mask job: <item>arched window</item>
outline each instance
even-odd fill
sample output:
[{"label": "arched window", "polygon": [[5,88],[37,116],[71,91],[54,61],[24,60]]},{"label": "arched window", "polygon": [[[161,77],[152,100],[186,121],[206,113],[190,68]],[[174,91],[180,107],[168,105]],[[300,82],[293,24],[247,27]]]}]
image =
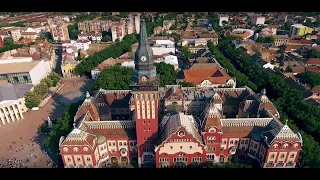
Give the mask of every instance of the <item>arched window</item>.
[{"label": "arched window", "polygon": [[74,152],[77,152],[78,150],[77,146],[76,148],[75,146],[73,149]]},{"label": "arched window", "polygon": [[89,150],[87,149],[89,148],[85,147],[84,146],[83,151],[87,152]]},{"label": "arched window", "polygon": [[273,147],[274,148],[278,148],[278,144],[274,144]]},{"label": "arched window", "polygon": [[68,152],[68,148],[66,147],[64,147],[63,150],[64,152]]}]

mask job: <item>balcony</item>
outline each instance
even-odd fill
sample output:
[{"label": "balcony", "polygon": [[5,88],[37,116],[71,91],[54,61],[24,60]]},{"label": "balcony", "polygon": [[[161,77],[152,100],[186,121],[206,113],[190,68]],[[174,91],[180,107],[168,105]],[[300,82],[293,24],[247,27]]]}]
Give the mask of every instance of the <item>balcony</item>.
[{"label": "balcony", "polygon": [[276,167],[284,167],[284,163],[277,163]]}]

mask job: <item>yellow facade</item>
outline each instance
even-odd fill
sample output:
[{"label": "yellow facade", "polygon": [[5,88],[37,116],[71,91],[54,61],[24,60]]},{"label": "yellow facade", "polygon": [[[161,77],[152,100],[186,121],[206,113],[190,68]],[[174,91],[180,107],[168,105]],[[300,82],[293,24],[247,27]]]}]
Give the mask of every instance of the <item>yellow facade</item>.
[{"label": "yellow facade", "polygon": [[312,33],[313,29],[308,27],[304,27],[306,28],[300,28],[299,30],[299,34],[298,35],[302,36],[309,33],[310,35]]},{"label": "yellow facade", "polygon": [[65,64],[67,65],[62,66],[64,65],[61,66],[61,70],[64,78],[68,78],[79,77],[79,76],[75,74],[75,69],[76,65],[70,64]]}]

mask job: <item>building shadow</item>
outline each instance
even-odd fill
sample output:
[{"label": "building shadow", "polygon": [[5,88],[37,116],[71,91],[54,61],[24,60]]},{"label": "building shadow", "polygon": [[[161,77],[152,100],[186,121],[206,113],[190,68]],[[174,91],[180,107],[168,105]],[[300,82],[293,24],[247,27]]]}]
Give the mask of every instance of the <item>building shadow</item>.
[{"label": "building shadow", "polygon": [[[88,88],[88,84],[85,80],[85,83],[80,87],[80,91],[74,92],[70,92],[62,94],[55,94],[50,101],[53,101],[52,104],[47,104],[44,106],[52,106],[52,112],[46,111],[48,112],[48,116],[50,119],[53,125],[56,123],[58,118],[62,118],[64,116],[64,112],[66,108],[68,105],[82,102],[85,98],[85,93]],[[37,134],[33,137],[32,142],[35,143],[39,144],[41,150],[44,154],[48,155],[53,162],[59,167],[63,167],[63,163],[60,154],[54,154],[50,152],[48,148],[44,145],[44,139],[49,135],[47,134],[41,134],[39,130],[39,129],[43,124],[42,124],[38,127],[38,131]],[[71,117],[72,123],[70,121],[69,126],[73,124],[73,114],[70,114],[72,118]],[[44,119],[44,124],[48,125],[48,119]],[[59,146],[59,142],[57,142],[57,146]],[[64,136],[67,134],[64,134],[60,136]],[[57,139],[52,140],[57,141]]]}]

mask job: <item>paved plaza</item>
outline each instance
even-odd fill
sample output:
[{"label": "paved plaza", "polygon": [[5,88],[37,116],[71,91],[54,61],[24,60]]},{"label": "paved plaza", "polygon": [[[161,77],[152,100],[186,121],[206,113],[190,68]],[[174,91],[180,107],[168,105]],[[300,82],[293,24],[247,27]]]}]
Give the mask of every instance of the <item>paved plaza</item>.
[{"label": "paved plaza", "polygon": [[[42,168],[51,167],[52,163],[50,165],[51,159],[47,155],[40,145],[43,140],[45,135],[39,135],[38,128],[46,121],[48,117],[55,119],[61,116],[63,112],[63,108],[54,108],[54,105],[57,104],[62,103],[64,106],[71,102],[71,103],[76,101],[75,99],[80,100],[78,99],[84,96],[82,95],[86,89],[82,87],[84,83],[74,83],[68,82],[58,93],[53,99],[49,101],[47,105],[37,111],[31,111],[24,113],[24,119],[8,124],[4,126],[0,127],[0,167],[8,167],[15,168],[26,167],[31,168],[35,167]],[[84,91],[82,93],[78,90]]]}]

